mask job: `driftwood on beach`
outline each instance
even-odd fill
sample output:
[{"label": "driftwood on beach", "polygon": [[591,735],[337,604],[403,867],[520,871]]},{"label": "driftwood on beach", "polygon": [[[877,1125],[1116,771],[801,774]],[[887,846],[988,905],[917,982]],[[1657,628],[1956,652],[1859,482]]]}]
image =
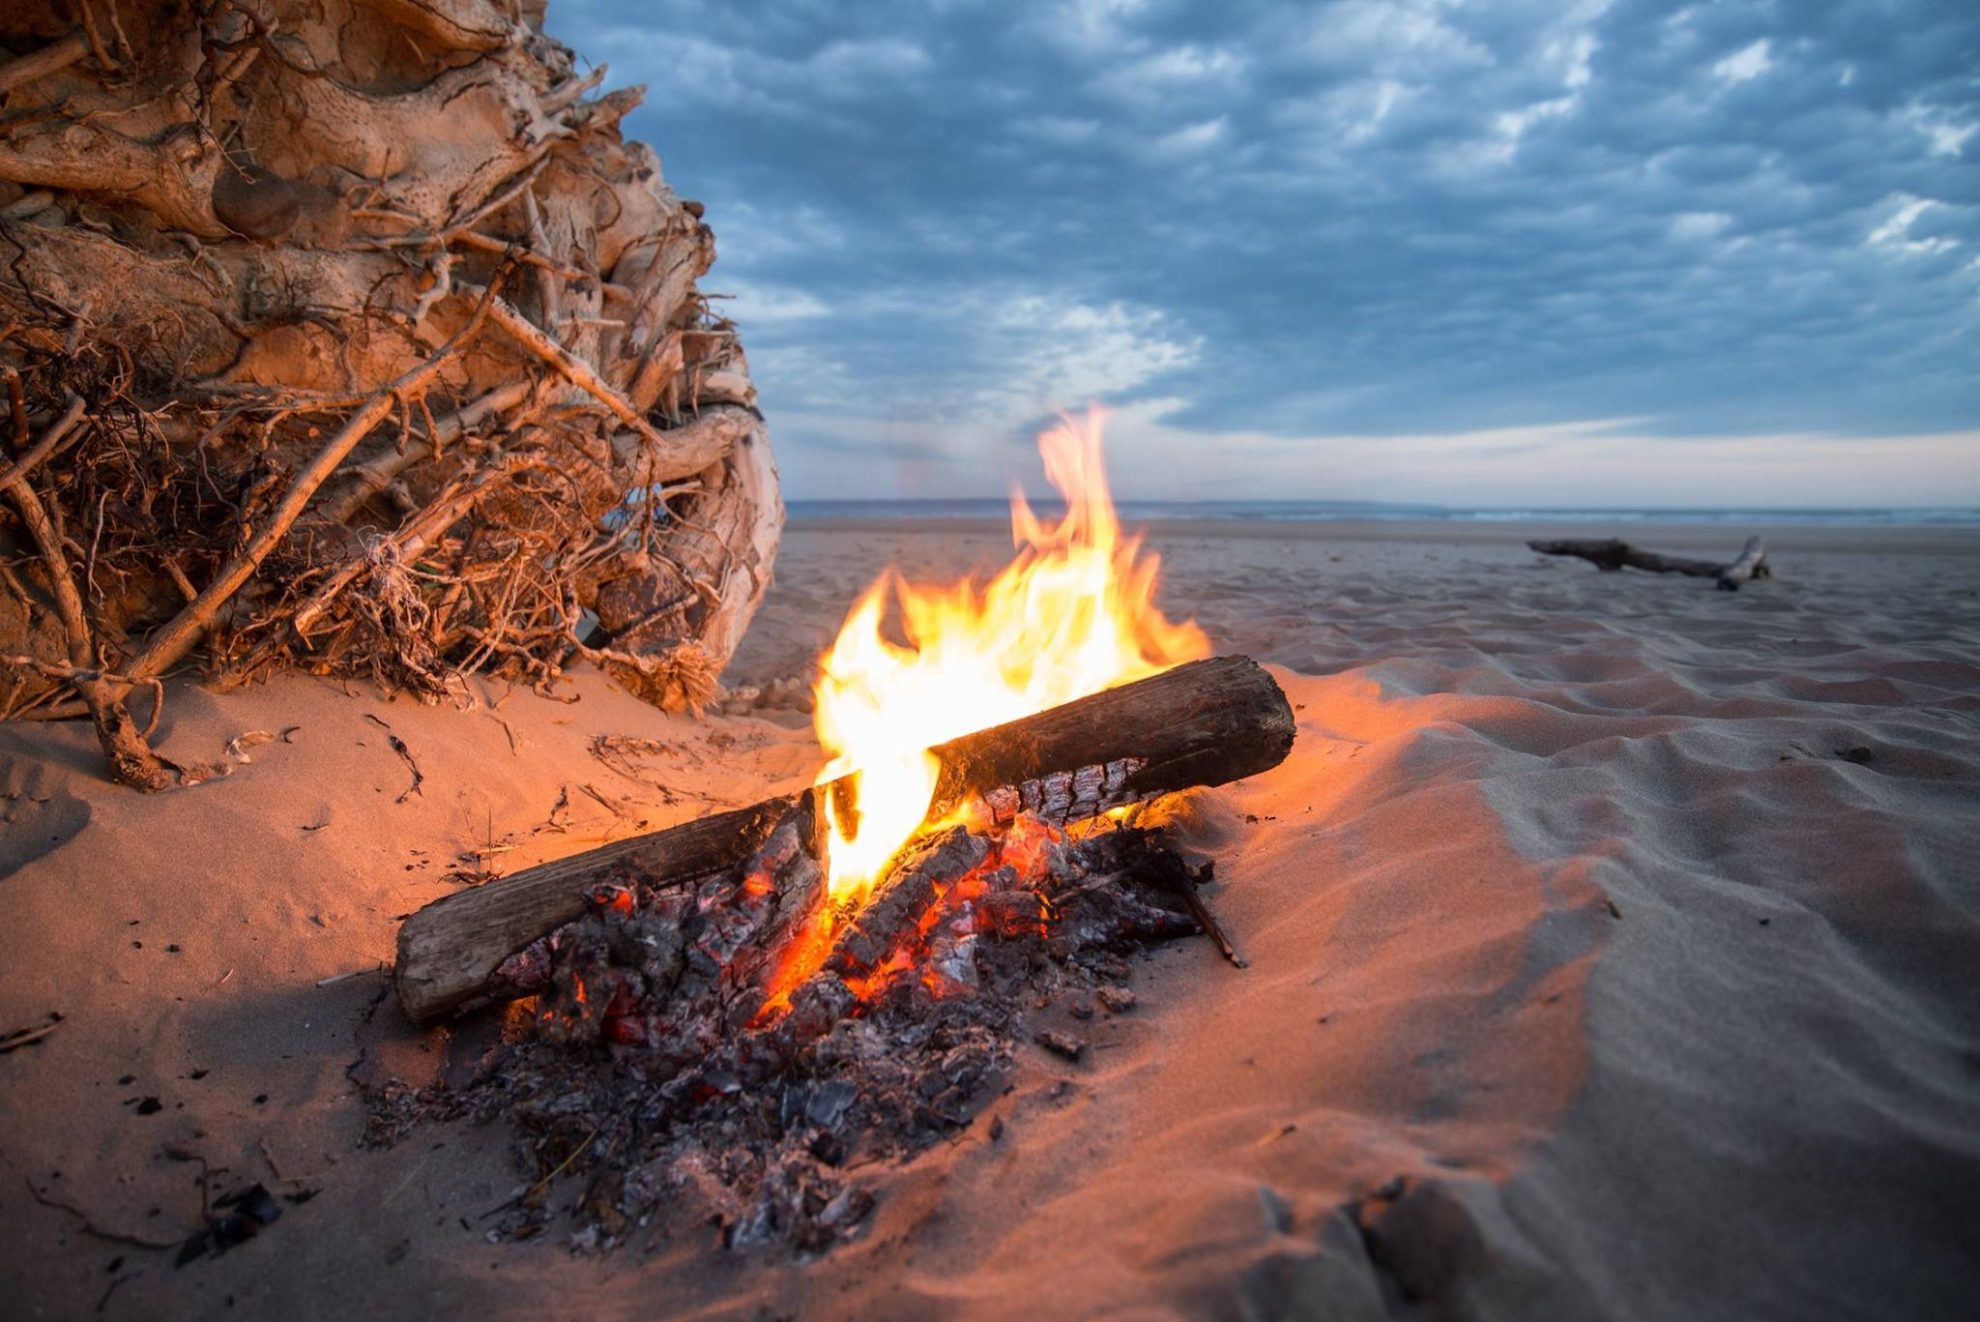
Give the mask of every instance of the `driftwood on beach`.
[{"label": "driftwood on beach", "polygon": [[495,671],[542,686],[587,659],[657,705],[676,710],[706,702],[768,584],[783,513],[766,429],[736,332],[696,286],[716,256],[701,204],[674,194],[653,152],[620,132],[641,90],[612,90],[542,30],[543,5],[469,0],[360,0],[144,6],[23,0],[0,16],[0,564],[0,719],[93,719],[117,780],[151,790],[182,783],[181,769],[149,747],[161,676],[194,660],[225,685],[288,666],[371,678],[433,698],[467,672]]},{"label": "driftwood on beach", "polygon": [[1736,591],[1747,580],[1772,577],[1763,539],[1756,534],[1748,539],[1738,556],[1727,563],[1666,555],[1638,549],[1618,539],[1560,540],[1531,540],[1526,544],[1533,550],[1544,555],[1577,557],[1589,560],[1606,573],[1629,567],[1654,572],[1713,578],[1721,590]]},{"label": "driftwood on beach", "polygon": [[[967,807],[1002,825],[1021,812],[1061,825],[1179,789],[1223,784],[1273,767],[1291,751],[1293,715],[1277,683],[1249,657],[1226,657],[1201,661],[936,746],[941,768],[928,821]],[[819,796],[843,792],[843,780],[616,843],[444,897],[410,916],[400,930],[395,982],[401,1005],[414,1022],[429,1022],[499,994],[491,979],[502,962],[534,941],[583,915],[592,886],[633,875],[653,884],[689,884],[739,865],[795,813],[809,839]]]}]

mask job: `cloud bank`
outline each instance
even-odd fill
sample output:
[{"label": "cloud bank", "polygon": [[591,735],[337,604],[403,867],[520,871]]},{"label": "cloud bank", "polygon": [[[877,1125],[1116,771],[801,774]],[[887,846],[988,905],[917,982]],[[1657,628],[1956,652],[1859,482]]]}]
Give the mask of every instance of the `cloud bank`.
[{"label": "cloud bank", "polygon": [[1043,414],[1098,398],[1121,406],[1114,468],[1127,495],[1637,504],[1666,489],[1671,503],[1895,504],[1980,504],[1980,9],[1947,2],[1654,4],[1635,0],[1333,0],[1329,4],[1092,0],[1049,6],[934,0],[926,4],[556,0],[551,30],[650,95],[629,130],[659,145],[673,186],[706,202],[723,257],[704,287],[729,291],[776,434],[794,497],[994,494],[1027,463],[1025,444]]}]

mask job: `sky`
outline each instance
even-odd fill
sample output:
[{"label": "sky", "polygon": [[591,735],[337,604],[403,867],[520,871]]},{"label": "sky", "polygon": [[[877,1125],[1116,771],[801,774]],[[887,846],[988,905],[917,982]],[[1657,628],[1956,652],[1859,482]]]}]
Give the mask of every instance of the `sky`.
[{"label": "sky", "polygon": [[648,96],[626,127],[658,150],[670,186],[705,204],[720,258],[701,286],[741,328],[790,499],[969,497],[1040,485],[1034,439],[1055,411],[1107,404],[1113,483],[1124,498],[1380,500],[1491,507],[1980,506],[1980,5],[1968,0],[1733,0],[1685,5],[1634,0],[1074,0],[1063,5],[992,0],[551,0],[550,31]]}]

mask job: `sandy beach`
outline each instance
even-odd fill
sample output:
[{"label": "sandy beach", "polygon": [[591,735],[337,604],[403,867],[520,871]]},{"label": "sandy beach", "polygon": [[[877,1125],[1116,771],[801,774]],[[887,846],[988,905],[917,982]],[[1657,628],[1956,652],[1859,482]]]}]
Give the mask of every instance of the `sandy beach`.
[{"label": "sandy beach", "polygon": [[[723,1248],[713,1227],[577,1254],[559,1236],[490,1244],[486,1220],[524,1181],[501,1123],[422,1126],[393,1146],[367,1146],[362,1089],[428,1085],[473,1069],[475,1032],[410,1029],[389,997],[397,920],[467,882],[809,784],[821,757],[801,712],[666,717],[586,674],[551,698],[476,680],[437,708],[298,675],[223,696],[174,682],[160,731],[166,755],[214,765],[209,782],[149,799],[107,784],[85,726],[0,725],[0,1033],[61,1020],[42,1040],[0,1056],[0,1295],[18,1318],[1198,1316],[1202,1317],[1965,1318],[1980,1289],[1980,530],[1827,526],[1767,529],[1776,577],[1741,591],[1532,555],[1527,536],[1621,535],[1664,551],[1732,554],[1745,532],[1721,527],[1176,522],[1151,529],[1170,615],[1195,617],[1217,648],[1265,662],[1297,709],[1298,743],[1276,771],[1191,797],[1188,843],[1217,862],[1209,897],[1251,963],[1234,970],[1203,940],[1169,944],[1140,965],[1134,1010],[1098,1021],[1077,1064],[1027,1046],[1015,1088],[952,1143],[867,1175],[878,1202],[862,1236],[817,1258]],[[726,677],[736,687],[804,676],[857,592],[887,563],[932,580],[1000,565],[1011,545],[1003,526],[815,521],[786,531],[773,589]],[[173,1265],[207,1198],[258,1181],[282,1201],[282,1218],[228,1253]]]}]

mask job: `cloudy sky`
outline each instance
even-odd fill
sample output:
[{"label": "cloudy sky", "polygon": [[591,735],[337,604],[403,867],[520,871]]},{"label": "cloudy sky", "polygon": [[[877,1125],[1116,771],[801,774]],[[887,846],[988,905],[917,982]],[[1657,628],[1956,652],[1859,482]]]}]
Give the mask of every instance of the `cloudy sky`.
[{"label": "cloudy sky", "polygon": [[1110,467],[1128,497],[1396,500],[1485,505],[1980,505],[1980,6],[1969,0],[1733,0],[1685,5],[1629,0],[1077,0],[1069,4],[799,0],[552,0],[551,31],[649,96],[628,127],[657,148],[674,188],[704,202],[722,254],[704,289],[731,293],[792,497],[991,496],[1037,469],[1030,439],[1054,409],[1111,404]]}]

